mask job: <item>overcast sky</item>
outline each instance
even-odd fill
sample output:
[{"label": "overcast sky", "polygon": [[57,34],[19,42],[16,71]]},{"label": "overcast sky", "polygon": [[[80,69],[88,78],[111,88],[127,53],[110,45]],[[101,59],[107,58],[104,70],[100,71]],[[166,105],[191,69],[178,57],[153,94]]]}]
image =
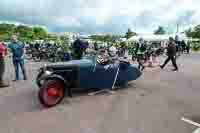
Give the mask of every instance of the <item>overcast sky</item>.
[{"label": "overcast sky", "polygon": [[180,23],[182,28],[189,27],[196,24],[200,24],[200,0],[0,0],[0,22],[21,23],[31,25],[39,25],[47,27],[49,31],[54,32],[72,32],[95,33],[124,33],[129,28],[141,33],[151,32],[156,29],[159,25],[167,26],[170,32],[171,31],[175,30],[176,23]]}]

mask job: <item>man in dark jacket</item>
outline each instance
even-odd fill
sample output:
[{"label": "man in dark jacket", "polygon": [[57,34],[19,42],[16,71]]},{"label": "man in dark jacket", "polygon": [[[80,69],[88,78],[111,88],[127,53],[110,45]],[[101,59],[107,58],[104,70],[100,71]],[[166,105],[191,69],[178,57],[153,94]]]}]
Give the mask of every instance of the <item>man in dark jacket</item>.
[{"label": "man in dark jacket", "polygon": [[73,44],[72,46],[73,52],[73,56],[74,58],[79,60],[80,59],[82,58],[83,54],[87,47],[87,43],[85,43],[78,38]]},{"label": "man in dark jacket", "polygon": [[73,51],[73,57],[76,59],[80,59],[81,58],[83,53],[81,49],[81,45],[82,43],[80,39],[79,38],[73,43],[72,47]]},{"label": "man in dark jacket", "polygon": [[160,66],[162,69],[164,68],[167,63],[171,60],[173,65],[175,69],[173,69],[173,71],[177,71],[178,69],[176,62],[175,55],[176,57],[176,45],[172,37],[169,38],[169,43],[167,49],[167,55],[169,57],[165,60],[164,64]]}]

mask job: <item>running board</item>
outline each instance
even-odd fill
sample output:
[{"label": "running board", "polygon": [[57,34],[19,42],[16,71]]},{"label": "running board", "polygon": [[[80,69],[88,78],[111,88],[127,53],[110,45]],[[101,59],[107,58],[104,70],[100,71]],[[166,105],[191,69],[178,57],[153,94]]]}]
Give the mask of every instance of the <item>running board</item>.
[{"label": "running board", "polygon": [[182,117],[181,121],[182,120],[185,122],[198,127],[200,128],[200,124],[186,118]]},{"label": "running board", "polygon": [[198,123],[183,117],[181,120],[183,120],[185,122],[198,127],[194,132],[191,133],[200,133],[200,124]]},{"label": "running board", "polygon": [[90,96],[99,95],[97,94],[106,93],[112,94],[116,93],[109,89],[104,89],[99,91],[94,92],[87,94]]}]

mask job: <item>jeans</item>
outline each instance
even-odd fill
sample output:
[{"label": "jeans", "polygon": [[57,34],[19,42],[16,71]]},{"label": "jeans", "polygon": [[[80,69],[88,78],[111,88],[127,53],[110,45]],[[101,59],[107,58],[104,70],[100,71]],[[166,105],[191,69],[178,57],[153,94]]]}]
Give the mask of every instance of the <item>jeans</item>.
[{"label": "jeans", "polygon": [[24,79],[27,79],[26,72],[24,64],[24,59],[13,59],[13,62],[15,70],[15,76],[16,80],[19,80],[19,68],[20,66],[23,74]]},{"label": "jeans", "polygon": [[5,63],[4,58],[0,58],[0,82],[4,81],[3,80],[3,75],[5,71]]}]

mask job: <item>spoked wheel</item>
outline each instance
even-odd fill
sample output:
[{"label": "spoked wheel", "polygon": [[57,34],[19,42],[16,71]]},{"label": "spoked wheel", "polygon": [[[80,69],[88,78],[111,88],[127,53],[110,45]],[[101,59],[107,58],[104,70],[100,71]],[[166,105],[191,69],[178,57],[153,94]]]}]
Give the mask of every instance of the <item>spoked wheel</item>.
[{"label": "spoked wheel", "polygon": [[65,95],[65,85],[63,81],[59,80],[49,80],[44,83],[44,84],[41,88],[38,94],[39,100],[41,104],[45,107],[52,107],[60,103],[63,99]]}]

